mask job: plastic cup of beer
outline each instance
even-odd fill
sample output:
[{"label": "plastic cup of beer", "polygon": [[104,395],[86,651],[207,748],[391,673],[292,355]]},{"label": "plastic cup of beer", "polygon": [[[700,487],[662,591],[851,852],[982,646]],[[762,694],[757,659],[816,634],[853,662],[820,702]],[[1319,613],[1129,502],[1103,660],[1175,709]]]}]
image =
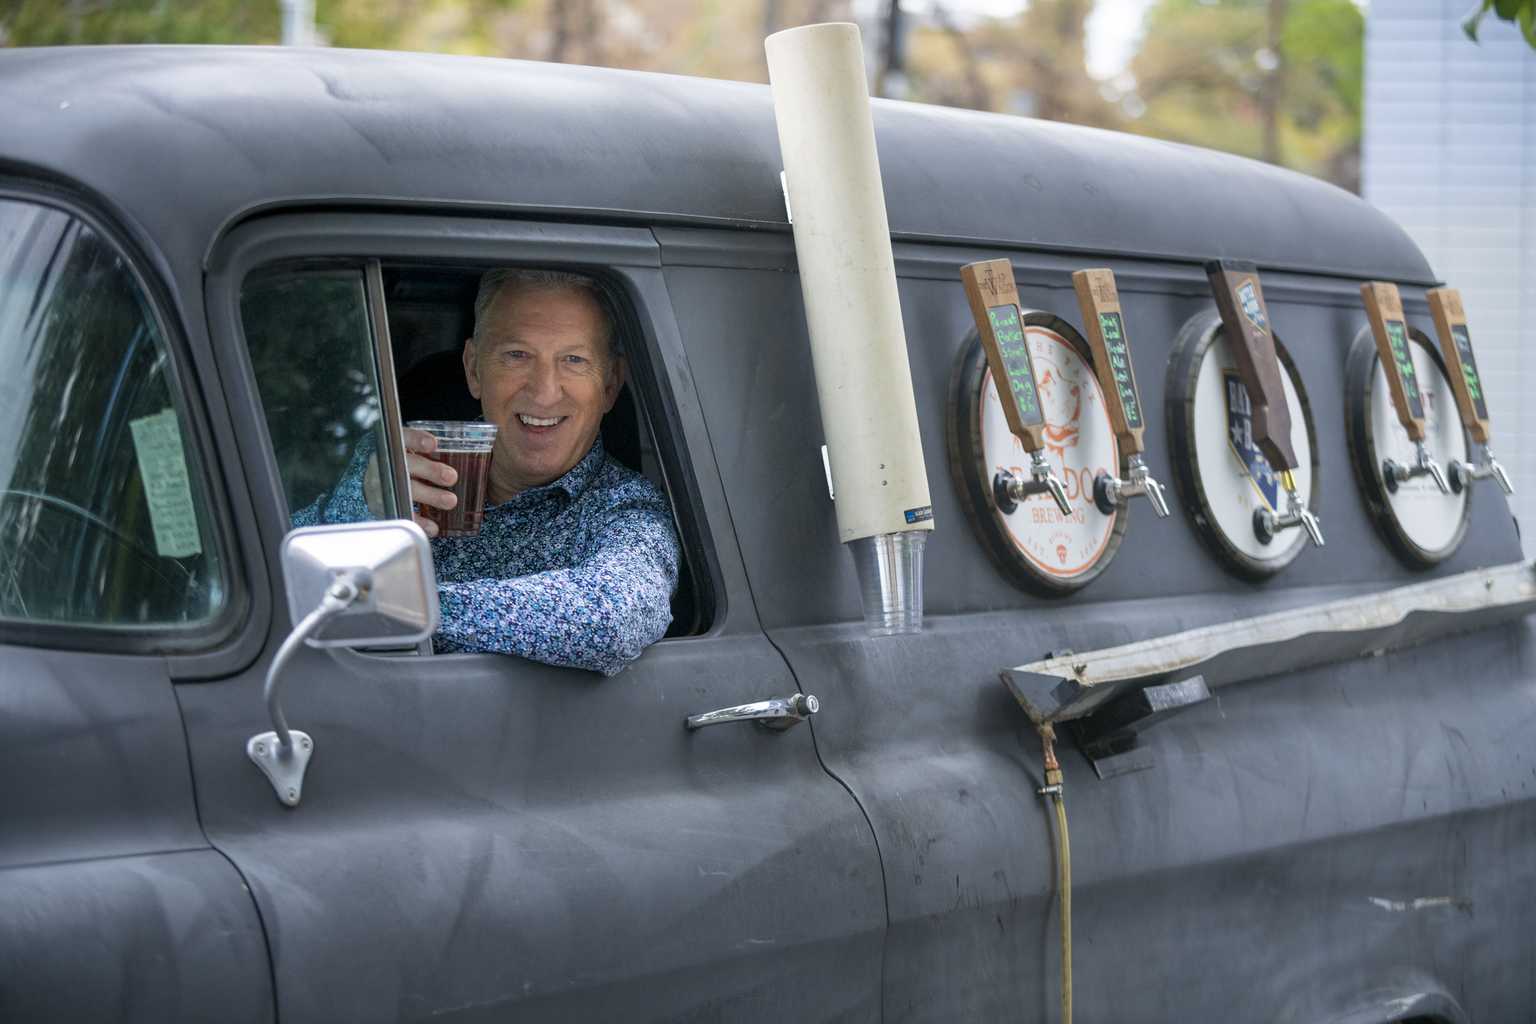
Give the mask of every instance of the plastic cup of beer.
[{"label": "plastic cup of beer", "polygon": [[464,537],[478,534],[483,518],[490,463],[498,429],[495,424],[473,421],[418,420],[406,423],[407,427],[431,434],[437,440],[437,452],[425,456],[454,468],[458,475],[451,489],[458,499],[454,508],[445,510],[423,504],[417,506],[419,513],[438,525],[438,537]]}]

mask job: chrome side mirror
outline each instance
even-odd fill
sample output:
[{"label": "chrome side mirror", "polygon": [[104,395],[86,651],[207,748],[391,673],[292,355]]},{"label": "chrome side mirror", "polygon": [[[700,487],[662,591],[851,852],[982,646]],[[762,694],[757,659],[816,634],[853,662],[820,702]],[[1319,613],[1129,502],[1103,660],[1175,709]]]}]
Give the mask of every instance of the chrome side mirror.
[{"label": "chrome side mirror", "polygon": [[314,647],[414,644],[432,635],[439,623],[438,595],[430,546],[423,530],[410,520],[388,521],[300,528],[286,535],[280,553],[293,629],[279,649],[266,675],[264,695],[274,730],[250,737],[246,754],[267,777],[282,804],[292,807],[300,802],[305,771],[314,750],[311,736],[289,728],[280,703],[281,672],[302,642]]}]

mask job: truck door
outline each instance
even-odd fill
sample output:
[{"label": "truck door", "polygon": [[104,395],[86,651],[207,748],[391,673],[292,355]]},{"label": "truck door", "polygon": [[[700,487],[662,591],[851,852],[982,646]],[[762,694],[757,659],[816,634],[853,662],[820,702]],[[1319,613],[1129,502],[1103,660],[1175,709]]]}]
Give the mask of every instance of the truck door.
[{"label": "truck door", "polygon": [[241,592],[217,501],[180,349],[128,256],[103,223],[62,197],[0,182],[0,779],[0,1013],[6,1020],[271,1020],[272,1006],[266,949],[255,908],[234,867],[208,845],[196,818],[186,747],[169,671],[186,657],[220,647],[240,611]]},{"label": "truck door", "polygon": [[[794,680],[758,624],[661,276],[658,250],[648,230],[472,221],[465,219],[311,215],[244,226],[219,246],[209,276],[209,309],[231,407],[243,418],[241,457],[257,494],[274,607],[285,607],[277,552],[292,515],[342,470],[355,444],[389,415],[394,386],[381,337],[394,322],[402,364],[434,346],[431,308],[446,272],[471,282],[492,266],[564,267],[598,273],[622,302],[634,395],[654,429],[654,464],[673,501],[689,565],[686,582],[700,624],[655,645],[614,679],[500,655],[300,650],[284,683],[287,719],[315,740],[300,806],[285,808],[245,754],[246,738],[270,728],[261,697],[264,670],[292,624],[280,611],[260,663],[237,677],[180,688],[207,834],[248,879],[271,937],[279,1012],[284,1020],[516,1019],[871,1019],[878,1016],[884,895],[873,836],[855,801],[820,767],[808,727],[775,732],[737,723],[687,731],[686,716],[795,693]],[[295,419],[317,424],[313,436],[295,436]]]}]

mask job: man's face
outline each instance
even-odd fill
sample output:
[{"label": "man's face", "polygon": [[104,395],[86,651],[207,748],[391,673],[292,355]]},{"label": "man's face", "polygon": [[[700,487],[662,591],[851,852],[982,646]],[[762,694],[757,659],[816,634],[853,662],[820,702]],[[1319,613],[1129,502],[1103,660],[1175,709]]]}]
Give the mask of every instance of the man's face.
[{"label": "man's face", "polygon": [[512,283],[501,288],[487,311],[478,341],[470,338],[463,351],[468,390],[481,401],[484,418],[500,427],[490,474],[493,490],[514,493],[554,481],[569,471],[589,450],[598,434],[602,416],[613,406],[622,383],[622,365],[614,364],[603,336],[604,318],[595,296],[585,289],[554,286],[529,286]]}]

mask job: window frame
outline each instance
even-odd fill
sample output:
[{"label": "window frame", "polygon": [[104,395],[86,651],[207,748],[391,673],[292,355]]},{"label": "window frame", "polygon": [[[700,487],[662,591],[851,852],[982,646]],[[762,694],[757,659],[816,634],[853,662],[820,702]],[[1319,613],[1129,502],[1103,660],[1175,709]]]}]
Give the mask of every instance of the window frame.
[{"label": "window frame", "polygon": [[[727,633],[726,621],[732,605],[725,597],[745,583],[724,575],[712,519],[730,534],[729,514],[704,499],[674,392],[677,375],[665,373],[661,348],[672,310],[660,274],[660,250],[649,228],[523,221],[421,211],[395,213],[280,210],[239,223],[218,240],[205,264],[207,299],[215,358],[230,369],[222,373],[233,416],[247,428],[242,454],[252,478],[252,502],[274,589],[274,612],[282,623],[288,618],[278,554],[290,515],[240,315],[240,294],[248,277],[278,265],[310,261],[363,268],[367,283],[369,264],[438,265],[460,269],[513,265],[561,268],[593,276],[610,295],[629,338],[629,379],[645,429],[650,430],[704,628],[693,634],[666,638],[662,644]],[[387,310],[367,288],[368,316],[375,348],[388,343]],[[391,349],[387,377],[382,362],[374,368],[398,420],[398,390]],[[397,428],[390,436],[392,470],[398,487],[404,487],[403,441]],[[637,282],[631,271],[655,273],[655,286]]]},{"label": "window frame", "polygon": [[212,436],[187,334],[175,310],[174,292],[152,269],[146,252],[92,201],[60,185],[0,175],[0,199],[54,209],[83,223],[121,257],[164,346],[167,385],[181,430],[195,502],[201,501],[203,541],[216,555],[223,600],[211,616],[186,623],[110,624],[19,619],[0,615],[0,644],[97,653],[160,656],[200,655],[228,643],[249,613],[249,592],[233,530],[227,494],[211,441]]}]

